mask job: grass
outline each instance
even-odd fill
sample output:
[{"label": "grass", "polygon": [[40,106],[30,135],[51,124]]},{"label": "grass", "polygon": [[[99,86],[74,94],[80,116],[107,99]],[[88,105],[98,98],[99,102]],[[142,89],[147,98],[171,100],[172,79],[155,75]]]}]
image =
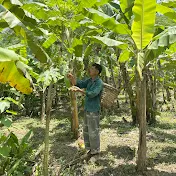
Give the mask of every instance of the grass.
[{"label": "grass", "polygon": [[[91,160],[87,163],[78,163],[77,165],[61,171],[60,175],[67,176],[136,176],[141,175],[136,172],[136,161],[138,142],[138,128],[131,126],[129,112],[119,112],[118,115],[104,117],[101,121],[101,153],[99,158],[95,161]],[[147,162],[148,170],[145,175],[156,176],[176,176],[176,123],[175,112],[162,112],[161,115],[157,117],[157,123],[153,126],[148,126],[147,133]],[[50,128],[50,168],[52,176],[57,175],[61,167],[71,161],[74,157],[78,156],[79,151],[77,141],[73,140],[70,130],[70,122],[67,117],[61,118],[58,114],[52,117]],[[15,121],[10,129],[12,131],[20,138],[29,130],[33,129],[33,135],[30,141],[36,151],[39,148],[43,142],[44,136],[44,125],[42,125],[39,119],[33,118],[22,118]],[[8,133],[8,129],[3,129],[3,133]],[[122,121],[122,117],[126,118],[127,122]],[[79,121],[82,125],[82,120]]]}]

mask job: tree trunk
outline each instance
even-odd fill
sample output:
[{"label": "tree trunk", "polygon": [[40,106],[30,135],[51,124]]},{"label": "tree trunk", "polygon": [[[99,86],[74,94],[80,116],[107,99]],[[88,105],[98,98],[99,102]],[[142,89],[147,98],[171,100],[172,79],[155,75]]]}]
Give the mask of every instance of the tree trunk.
[{"label": "tree trunk", "polygon": [[146,77],[145,74],[142,82],[139,78],[138,76],[137,85],[137,110],[139,121],[139,142],[138,149],[137,166],[137,170],[142,172],[146,170],[146,154],[147,150],[146,143]]},{"label": "tree trunk", "polygon": [[[71,124],[71,130],[73,133],[75,139],[78,139],[79,137],[79,132],[78,130],[79,126],[78,115],[78,111],[77,100],[75,92],[70,91],[72,92],[70,92],[71,106],[72,115]],[[73,56],[71,56],[72,59],[69,64],[70,64],[70,67],[73,72],[74,78],[76,74],[75,75],[75,70],[73,69],[77,66],[75,65],[74,64]]]},{"label": "tree trunk", "polygon": [[[120,94],[122,87],[122,82],[121,73],[119,69],[118,80],[118,86],[119,94]],[[118,99],[118,95],[117,97],[117,108],[120,108],[120,104]]]},{"label": "tree trunk", "polygon": [[71,125],[72,123],[71,129],[74,135],[74,138],[77,139],[78,139],[79,135],[79,131],[78,130],[79,126],[78,117],[78,109],[77,105],[76,94],[73,92],[70,93],[71,99],[71,103],[72,117],[72,121]]},{"label": "tree trunk", "polygon": [[151,122],[152,124],[156,122],[156,113],[157,109],[156,102],[156,88],[157,90],[156,83],[156,73],[155,72],[156,72],[154,69],[154,77],[153,80],[151,75],[152,83],[151,87],[152,91],[151,89],[152,93],[152,111]]},{"label": "tree trunk", "polygon": [[111,69],[110,67],[112,78],[113,85],[116,89],[117,86],[116,85],[115,76],[114,78],[114,73],[112,65],[112,58],[109,59],[111,59],[111,64],[110,65]]},{"label": "tree trunk", "polygon": [[31,112],[31,108],[29,107],[31,107],[29,101],[30,103],[29,96],[27,95],[25,95],[25,106],[24,106],[26,110],[26,116],[30,116]]},{"label": "tree trunk", "polygon": [[50,115],[52,103],[52,97],[51,95],[53,84],[50,84],[49,89],[48,87],[47,100],[46,115],[46,120],[45,135],[44,143],[45,143],[44,153],[43,168],[43,174],[44,176],[48,176],[49,175],[48,171],[48,167],[49,153],[49,131],[50,119]]},{"label": "tree trunk", "polygon": [[156,81],[155,70],[153,76],[148,68],[147,70],[146,83],[148,86],[146,88],[146,93],[147,91],[146,98],[146,118],[148,123],[150,124],[154,124],[156,121]]},{"label": "tree trunk", "polygon": [[45,119],[45,115],[46,109],[45,110],[46,101],[45,103],[46,97],[46,91],[45,89],[42,93],[42,100],[41,104],[42,102],[41,116],[41,122],[43,123]]},{"label": "tree trunk", "polygon": [[109,77],[105,76],[105,81],[108,85],[109,83]]},{"label": "tree trunk", "polygon": [[121,62],[120,67],[122,74],[124,82],[124,86],[128,94],[130,102],[131,113],[132,115],[133,124],[135,125],[137,121],[136,118],[136,111],[135,98],[133,92],[132,87],[130,83],[130,78],[128,74],[124,63],[122,63]]},{"label": "tree trunk", "polygon": [[164,92],[164,87],[162,88],[163,100],[163,104],[168,104],[166,102],[166,98]]},{"label": "tree trunk", "polygon": [[56,90],[55,101],[54,105],[55,103],[55,107],[57,107],[58,103],[58,96],[57,89],[58,91],[58,86],[56,84],[56,88],[55,86]]},{"label": "tree trunk", "polygon": [[150,87],[151,89],[150,85],[149,87],[150,82],[148,78],[146,81],[148,82],[146,84],[148,85],[146,89],[146,93],[147,91],[146,96],[146,119],[149,124],[151,122],[152,114],[152,99]]},{"label": "tree trunk", "polygon": [[[71,123],[71,129],[74,135],[74,138],[77,139],[78,139],[79,135],[78,128],[79,125],[78,120],[78,110],[76,98],[76,94],[75,93],[71,91],[70,93],[71,105],[72,116]],[[72,73],[73,70],[73,74],[74,76],[76,75],[74,69],[77,66],[73,64],[75,63],[74,60],[75,58],[69,53],[68,52],[69,62],[69,67]],[[69,37],[67,38],[68,42],[68,47],[71,47],[71,40],[73,39],[72,37],[73,31],[68,31],[69,33]]]},{"label": "tree trunk", "polygon": [[166,86],[165,88],[167,97],[167,101],[169,101],[170,103],[171,99],[171,94],[169,90],[169,87]]}]

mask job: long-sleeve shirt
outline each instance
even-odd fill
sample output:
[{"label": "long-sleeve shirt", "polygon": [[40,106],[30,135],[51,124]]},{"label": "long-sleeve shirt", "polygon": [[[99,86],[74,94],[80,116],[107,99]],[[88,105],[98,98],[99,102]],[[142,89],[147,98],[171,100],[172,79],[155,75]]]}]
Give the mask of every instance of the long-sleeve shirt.
[{"label": "long-sleeve shirt", "polygon": [[76,86],[78,86],[80,88],[85,88],[86,90],[85,105],[84,110],[85,108],[85,111],[91,112],[95,112],[100,111],[100,107],[101,95],[103,88],[103,83],[101,79],[97,77],[96,79],[92,80],[92,78],[87,79],[85,80],[81,80],[77,81]]}]

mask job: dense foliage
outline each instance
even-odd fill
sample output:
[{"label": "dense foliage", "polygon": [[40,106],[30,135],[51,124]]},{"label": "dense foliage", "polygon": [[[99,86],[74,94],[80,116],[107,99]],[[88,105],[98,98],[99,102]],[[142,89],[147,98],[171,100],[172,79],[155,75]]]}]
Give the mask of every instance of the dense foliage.
[{"label": "dense foliage", "polygon": [[[146,122],[153,125],[156,121],[156,117],[159,113],[161,104],[170,102],[172,98],[172,91],[176,100],[176,5],[173,0],[164,1],[146,0],[122,0],[116,1],[104,0],[100,1],[94,0],[51,0],[41,1],[27,0],[23,1],[17,0],[0,0],[0,83],[0,125],[8,128],[12,124],[14,117],[24,116],[35,117],[40,117],[43,123],[46,118],[45,144],[43,169],[44,175],[48,175],[49,128],[50,117],[51,111],[57,109],[64,102],[66,107],[71,99],[72,118],[70,118],[71,124],[71,129],[76,139],[78,136],[78,114],[82,112],[76,108],[83,106],[83,99],[79,97],[78,106],[76,100],[76,95],[67,91],[71,85],[66,76],[69,71],[73,72],[77,78],[84,78],[88,76],[87,73],[88,66],[93,62],[100,63],[103,67],[103,72],[101,76],[104,82],[111,84],[122,92],[127,94],[129,98],[132,121],[133,125],[139,124],[140,133],[137,165],[139,170],[145,170],[146,166]],[[25,171],[31,173],[30,162],[32,154],[32,149],[27,143],[30,136],[30,131],[22,140],[18,140],[14,133],[10,132],[8,135],[2,133],[0,139],[0,157],[2,162],[0,164],[0,174],[13,175],[25,175]],[[117,100],[114,104],[113,111],[119,108],[119,101],[117,96]],[[163,100],[156,97],[161,94],[163,95]],[[168,109],[174,110],[174,105]],[[25,164],[19,168],[20,164],[25,162]]]}]

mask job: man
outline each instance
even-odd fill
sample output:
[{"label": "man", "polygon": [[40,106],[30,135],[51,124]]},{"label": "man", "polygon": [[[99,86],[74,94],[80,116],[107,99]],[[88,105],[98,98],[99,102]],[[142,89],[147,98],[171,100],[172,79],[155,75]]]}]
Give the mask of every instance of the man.
[{"label": "man", "polygon": [[[91,67],[89,71],[90,78],[83,81],[76,81],[76,80],[72,74],[68,74],[68,78],[69,78],[73,86],[71,90],[73,91],[80,92],[85,95],[85,106],[84,110],[85,110],[84,120],[83,133],[84,138],[85,148],[89,151],[88,154],[93,155],[99,154],[100,150],[100,138],[99,131],[100,111],[100,107],[101,93],[103,89],[103,83],[101,79],[99,77],[100,72],[101,74],[102,69],[101,65],[94,63]],[[84,87],[87,90],[83,90]]]}]

